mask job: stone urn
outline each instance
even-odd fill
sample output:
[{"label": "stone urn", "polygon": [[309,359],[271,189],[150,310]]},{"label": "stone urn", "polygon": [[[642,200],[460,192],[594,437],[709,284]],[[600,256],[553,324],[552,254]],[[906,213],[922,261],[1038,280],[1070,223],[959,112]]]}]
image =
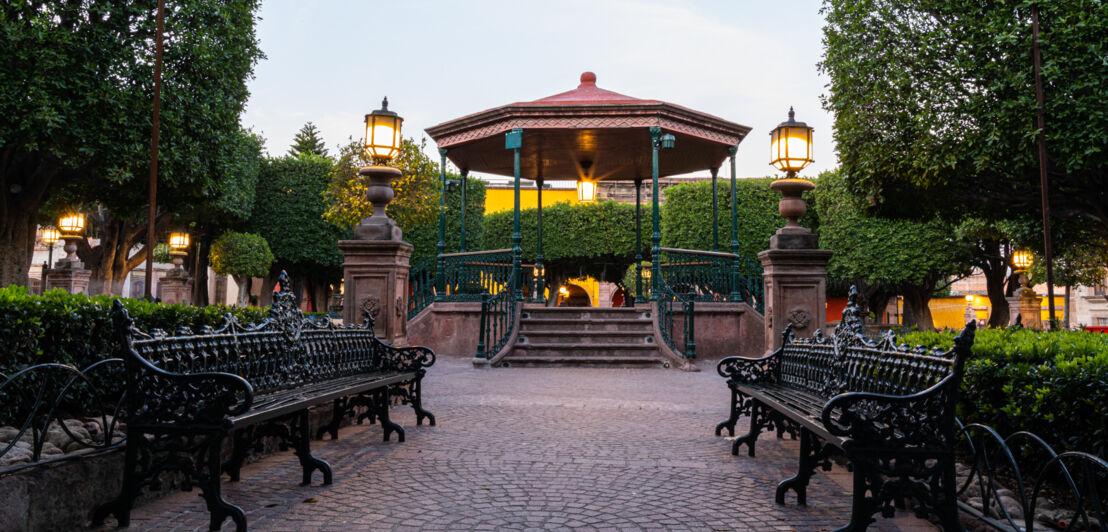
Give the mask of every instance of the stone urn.
[{"label": "stone urn", "polygon": [[787,224],[776,232],[771,238],[771,248],[780,249],[814,249],[818,247],[818,238],[811,230],[800,225],[797,220],[807,212],[806,203],[802,197],[803,193],[816,188],[810,180],[789,177],[775,181],[770,184],[770,188],[779,192],[782,196],[779,202],[779,213],[787,219]]},{"label": "stone urn", "polygon": [[373,212],[371,216],[362,220],[360,224],[354,228],[355,238],[360,240],[397,241],[402,241],[402,231],[395,221],[388,217],[386,212],[387,206],[395,196],[395,192],[392,187],[392,182],[402,176],[401,170],[386,166],[367,166],[359,169],[359,174],[368,178],[369,182],[366,195],[367,199],[373,206]]}]

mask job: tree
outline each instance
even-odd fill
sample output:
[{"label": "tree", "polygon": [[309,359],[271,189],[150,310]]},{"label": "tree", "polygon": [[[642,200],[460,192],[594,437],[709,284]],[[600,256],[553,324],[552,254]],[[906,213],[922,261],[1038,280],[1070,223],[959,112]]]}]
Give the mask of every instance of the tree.
[{"label": "tree", "polygon": [[334,225],[323,219],[327,205],[324,199],[324,191],[328,188],[332,171],[332,160],[313,154],[303,154],[295,158],[287,156],[268,160],[261,170],[256,191],[256,199],[248,227],[249,231],[265,238],[276,259],[276,268],[271,273],[284,269],[291,275],[295,284],[294,292],[299,296],[303,283],[307,283],[313,310],[326,309],[326,294],[328,285],[341,280],[343,256],[337,245],[340,239],[349,238],[349,230]]},{"label": "tree", "polygon": [[[997,219],[1014,210],[1040,212],[1035,95],[1032,64],[1031,3],[1019,0],[983,3],[969,0],[826,0],[825,53],[820,68],[831,79],[824,106],[835,114],[834,134],[848,191],[888,215],[928,218],[938,211],[949,212],[969,208],[976,214]],[[1052,213],[1059,217],[1079,216],[1092,223],[1102,237],[1108,234],[1108,211],[1103,194],[1108,175],[1108,120],[1103,119],[1104,102],[1108,100],[1108,31],[1108,6],[1102,2],[1033,2],[1041,8],[1042,76],[1045,88],[1045,127]]]},{"label": "tree", "polygon": [[288,155],[292,157],[297,157],[302,154],[313,154],[324,157],[328,157],[328,153],[323,140],[319,135],[318,128],[310,121],[303,126],[295,136],[289,151]]},{"label": "tree", "polygon": [[240,289],[236,304],[241,306],[246,304],[249,278],[267,276],[275,258],[266,240],[259,235],[229,231],[222,234],[211,244],[210,260],[213,270],[220,275],[231,275]]},{"label": "tree", "polygon": [[966,242],[957,238],[950,223],[936,217],[923,221],[875,217],[865,213],[858,199],[851,196],[843,179],[838,172],[824,172],[819,178],[815,192],[816,208],[820,219],[819,232],[821,247],[835,252],[828,266],[828,275],[866,288],[871,312],[880,312],[890,297],[896,294],[904,295],[904,324],[926,330],[934,329],[928,303],[935,291],[946,287],[959,276],[968,274],[972,249]]},{"label": "tree", "polygon": [[[485,249],[484,244],[485,222],[484,224],[486,188],[485,182],[479,179],[467,178],[466,214],[466,247],[469,251]],[[434,216],[428,220],[412,225],[401,225],[404,240],[414,246],[410,264],[414,267],[428,260],[432,260],[432,265],[434,269],[433,259],[438,255],[438,240],[439,228],[438,217]],[[457,252],[460,248],[461,226],[460,214],[461,204],[461,187],[457,186],[448,188],[445,200],[445,253]],[[460,181],[460,176],[456,174],[447,174],[447,180]]]},{"label": "tree", "polygon": [[[402,177],[393,183],[395,198],[387,207],[389,217],[396,221],[401,228],[413,227],[419,224],[437,220],[440,182],[439,165],[425,154],[426,138],[417,144],[411,139],[403,139],[399,154],[389,165],[402,170]],[[333,169],[325,196],[327,201],[326,219],[337,226],[351,228],[372,214],[373,208],[366,198],[367,180],[358,174],[358,168],[374,164],[365,155],[362,141],[351,141],[340,147],[339,157]]]},{"label": "tree", "polygon": [[[144,191],[149,162],[155,0],[130,1],[107,0],[99,2],[16,2],[0,9],[0,25],[5,59],[0,66],[0,114],[10,119],[0,121],[0,226],[0,285],[26,284],[35,231],[43,204],[60,188],[78,185],[105,191],[114,186]],[[247,98],[246,82],[261,55],[253,29],[258,0],[177,0],[166,19],[159,183],[166,190],[190,184],[195,186],[207,179],[199,163],[211,159],[239,133],[238,119]]]}]

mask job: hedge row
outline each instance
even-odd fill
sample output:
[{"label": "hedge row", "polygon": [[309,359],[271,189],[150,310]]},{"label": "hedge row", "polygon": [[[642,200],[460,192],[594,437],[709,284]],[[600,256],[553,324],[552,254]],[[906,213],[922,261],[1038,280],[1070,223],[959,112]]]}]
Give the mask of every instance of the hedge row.
[{"label": "hedge row", "polygon": [[[1022,329],[986,329],[977,331],[971,360],[967,361],[959,413],[963,422],[980,422],[994,427],[1002,434],[1025,430],[1038,434],[1051,443],[1066,449],[1090,452],[1099,456],[1108,456],[1108,335],[1075,331],[1044,332]],[[917,332],[905,334],[902,338],[906,343],[947,348],[951,346],[955,331]]]},{"label": "hedge row", "polygon": [[[81,369],[98,360],[117,356],[112,344],[113,332],[110,311],[115,297],[104,295],[94,296],[72,295],[60,290],[52,290],[41,296],[29,294],[24,287],[12,286],[0,289],[0,367],[0,373],[8,375],[30,365],[52,362],[73,365]],[[244,323],[255,323],[265,318],[266,309],[251,307],[238,308],[220,305],[203,307],[195,307],[182,304],[166,305],[142,300],[122,298],[125,307],[139,328],[146,331],[157,329],[173,331],[184,325],[198,331],[202,326],[217,326],[228,311]]]}]

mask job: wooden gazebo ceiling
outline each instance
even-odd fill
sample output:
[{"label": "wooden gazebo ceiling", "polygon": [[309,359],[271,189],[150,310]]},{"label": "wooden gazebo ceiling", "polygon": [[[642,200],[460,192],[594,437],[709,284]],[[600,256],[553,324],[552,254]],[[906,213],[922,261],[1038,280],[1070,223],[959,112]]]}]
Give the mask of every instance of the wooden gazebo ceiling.
[{"label": "wooden gazebo ceiling", "polygon": [[514,128],[522,128],[521,177],[530,179],[573,180],[583,177],[600,180],[630,180],[650,177],[652,168],[649,127],[656,126],[676,137],[675,148],[660,152],[660,176],[684,174],[720,166],[729,155],[728,148],[739,144],[751,128],[666,102],[634,98],[595,87],[595,75],[585,72],[577,89],[531,102],[520,102],[483,111],[434,126],[426,130],[439,147],[448,149],[447,156],[457,167],[471,171],[513,176],[513,151],[505,149],[505,133]]}]

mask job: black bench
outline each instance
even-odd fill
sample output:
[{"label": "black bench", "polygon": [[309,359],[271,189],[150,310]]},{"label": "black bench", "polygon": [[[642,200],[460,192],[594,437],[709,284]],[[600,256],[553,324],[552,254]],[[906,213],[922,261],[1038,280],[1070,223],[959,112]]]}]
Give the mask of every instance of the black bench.
[{"label": "black bench", "polygon": [[[374,334],[372,318],[367,312],[364,326],[334,327],[328,319],[310,320],[297,307],[288,277],[283,273],[268,316],[260,325],[244,326],[228,315],[218,329],[195,333],[183,328],[174,337],[157,330],[148,335],[138,330],[118,300],[112,316],[126,368],[126,394],[124,418],[127,432],[123,486],[119,497],[95,511],[93,525],[100,525],[109,514],[115,514],[120,526],[127,526],[134,500],[143,488],[160,489],[162,472],[181,471],[184,490],[199,485],[211,516],[210,528],[217,531],[228,516],[240,531],[246,529],[244,511],[221,498],[220,483],[224,471],[235,482],[250,447],[260,447],[262,436],[277,436],[281,449],[293,448],[303,470],[303,484],[310,484],[313,471],[321,471],[325,486],[333,481],[329,464],[311,454],[309,408],[332,402],[333,416],[324,429],[336,437],[340,420],[362,405],[383,425],[385,442],[396,431],[403,442],[403,429],[388,419],[389,396],[401,394],[413,407],[420,425],[425,417],[434,426],[434,416],[421,407],[421,381],[436,355],[426,347],[395,348],[380,341]],[[232,435],[230,459],[223,461],[225,439]]]},{"label": "black bench", "polygon": [[806,487],[816,467],[830,468],[830,457],[841,452],[850,462],[853,474],[853,500],[850,524],[839,530],[865,530],[877,510],[890,517],[895,505],[914,500],[917,515],[936,514],[947,532],[958,530],[954,451],[956,436],[955,409],[965,360],[970,352],[976,326],[970,321],[948,352],[898,346],[892,333],[877,342],[866,338],[855,289],[851,289],[849,302],[833,335],[825,337],[818,330],[813,338],[794,339],[790,325],[784,330],[783,346],[767,357],[752,359],[731,356],[720,361],[716,371],[725,378],[732,393],[730,417],[715,428],[718,436],[725,427],[733,436],[736,423],[743,414],[750,418],[750,432],[734,441],[731,454],[736,454],[744,443],[753,457],[756,439],[763,430],[787,431],[800,436],[799,470],[797,475],[778,484],[775,501],[782,505],[788,490],[794,490],[799,504],[806,504]]}]

